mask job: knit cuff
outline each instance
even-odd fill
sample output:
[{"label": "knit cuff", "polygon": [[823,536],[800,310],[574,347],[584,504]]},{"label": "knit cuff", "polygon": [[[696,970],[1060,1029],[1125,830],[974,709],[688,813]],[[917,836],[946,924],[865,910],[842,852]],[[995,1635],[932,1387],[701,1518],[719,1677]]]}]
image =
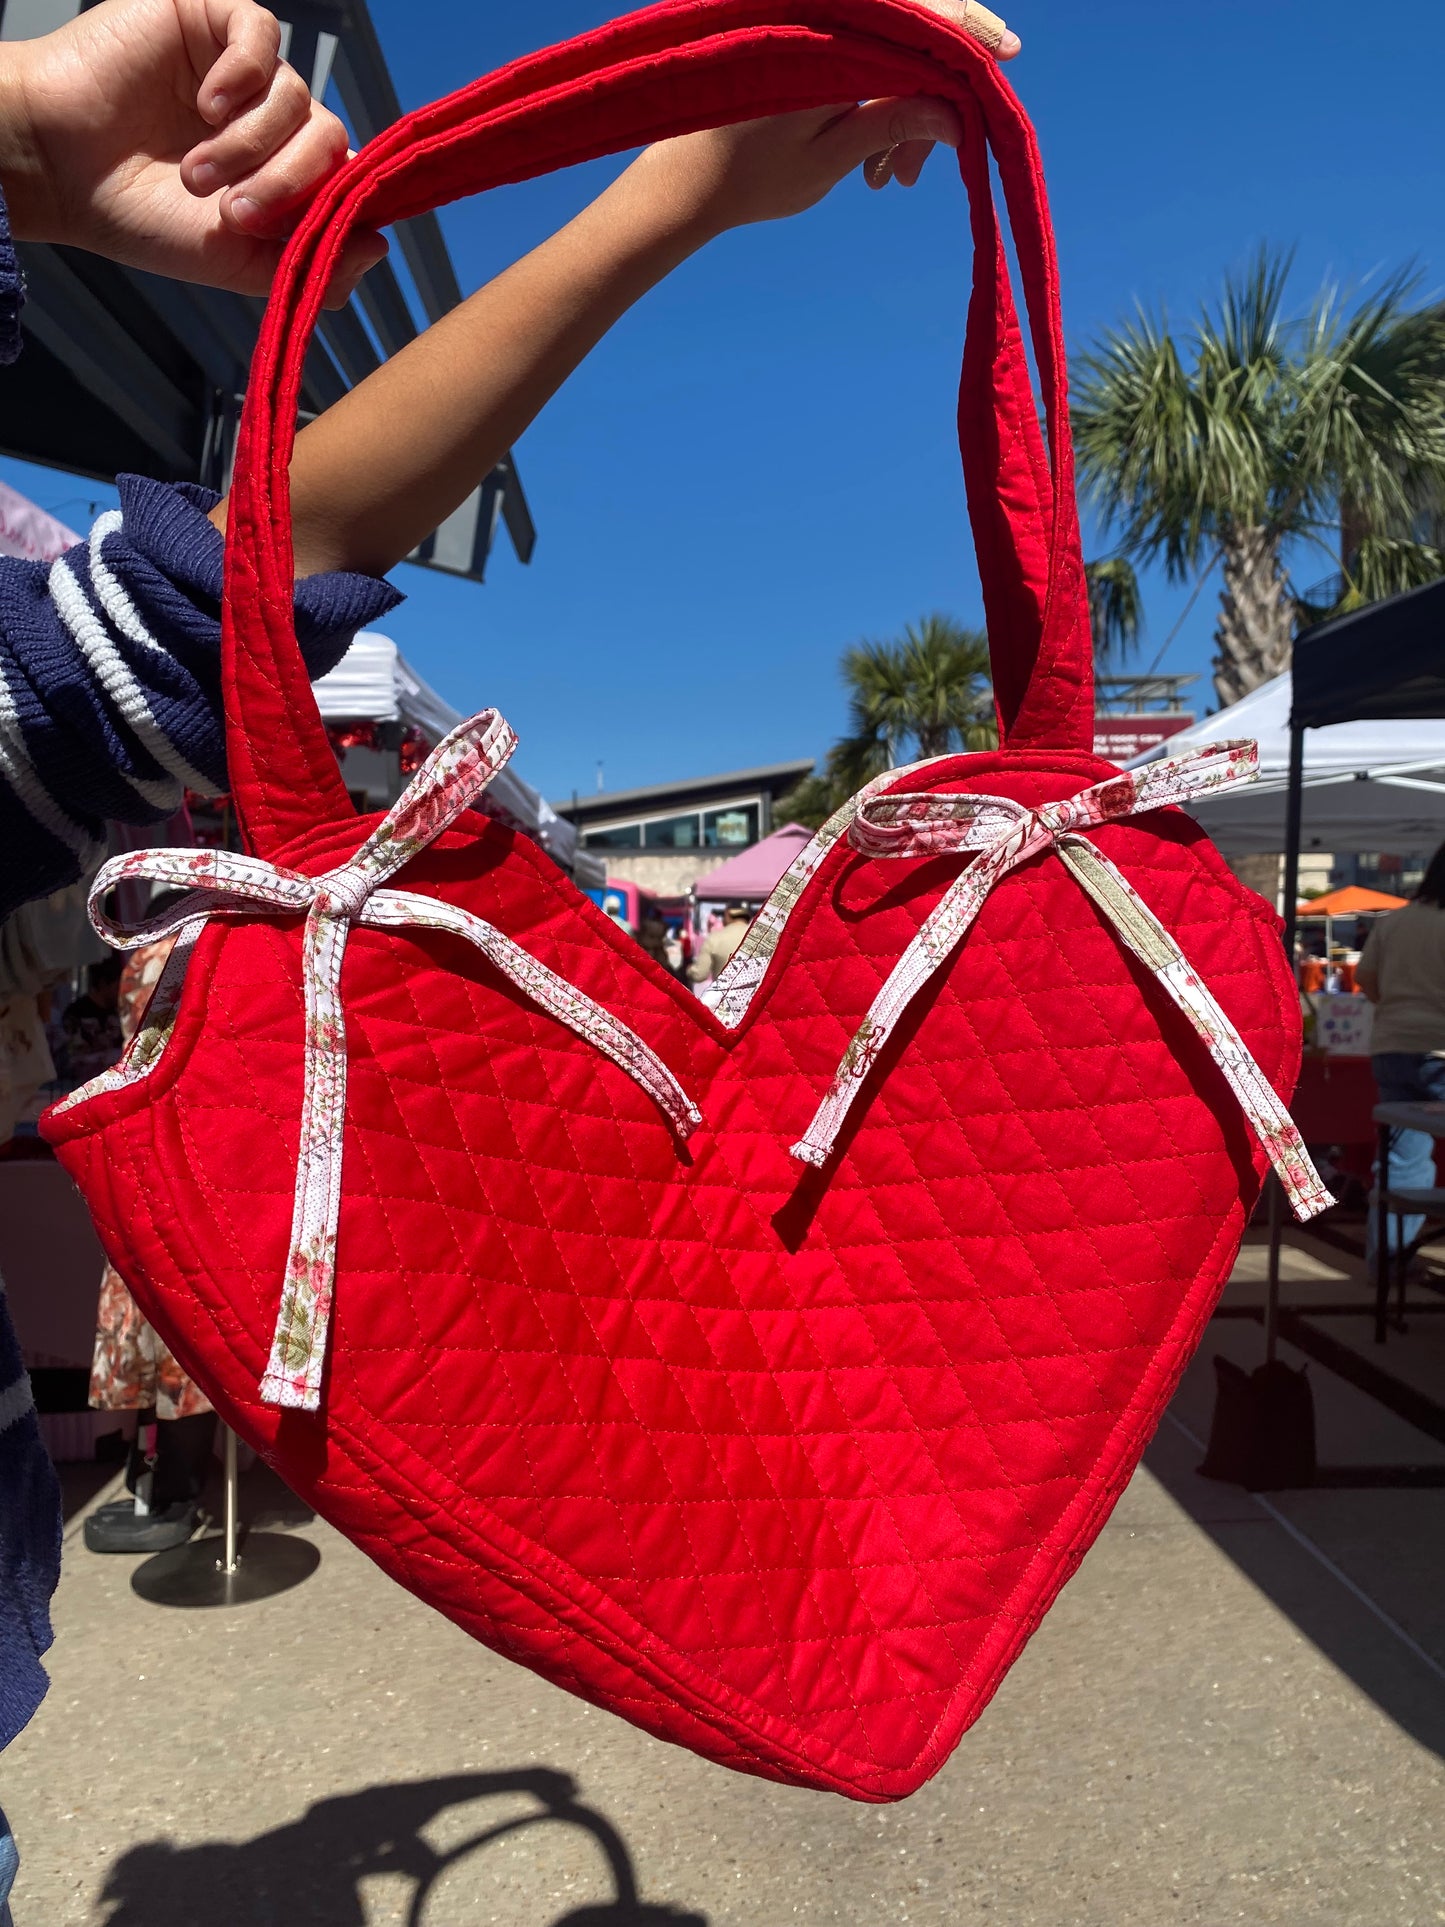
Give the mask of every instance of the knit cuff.
[{"label": "knit cuff", "polygon": [[0,188],[0,365],[8,365],[18,358],[22,345],[20,313],[24,298],[24,282],[11,233],[8,209]]},{"label": "knit cuff", "polygon": [[[167,577],[202,612],[219,616],[225,544],[207,516],[220,497],[192,483],[163,484],[131,474],[117,477],[125,535],[136,551]],[[304,578],[295,585],[295,619],[298,642],[313,680],[336,665],[356,632],[379,620],[405,598],[386,579],[345,571],[335,571]]]}]

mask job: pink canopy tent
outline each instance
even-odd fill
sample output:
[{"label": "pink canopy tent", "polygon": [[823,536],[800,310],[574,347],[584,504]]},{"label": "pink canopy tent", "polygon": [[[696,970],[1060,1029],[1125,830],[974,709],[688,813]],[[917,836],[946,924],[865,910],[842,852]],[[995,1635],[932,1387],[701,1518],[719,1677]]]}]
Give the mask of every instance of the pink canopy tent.
[{"label": "pink canopy tent", "polygon": [[49,563],[80,541],[80,536],[6,484],[0,483],[0,554]]},{"label": "pink canopy tent", "polygon": [[811,839],[813,832],[793,822],[777,829],[755,845],[698,878],[693,885],[694,899],[699,902],[738,902],[763,903],[789,866]]}]

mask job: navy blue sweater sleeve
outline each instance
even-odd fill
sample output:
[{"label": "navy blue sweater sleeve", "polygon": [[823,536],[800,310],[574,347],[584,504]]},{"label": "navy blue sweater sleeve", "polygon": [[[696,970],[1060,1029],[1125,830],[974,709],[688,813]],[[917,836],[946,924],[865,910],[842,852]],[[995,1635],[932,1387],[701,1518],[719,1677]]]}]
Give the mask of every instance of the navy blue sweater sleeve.
[{"label": "navy blue sweater sleeve", "polygon": [[[63,1522],[58,1481],[40,1436],[31,1390],[0,1282],[0,1749],[22,1730],[45,1694],[47,1681],[41,1658],[53,1639],[48,1605],[58,1579]],[[14,362],[20,348],[19,314],[23,294],[4,201],[0,194],[0,366]]]},{"label": "navy blue sweater sleeve", "polygon": [[[101,517],[89,538],[52,566],[0,557],[0,916],[73,880],[95,862],[103,846],[104,819],[143,824],[163,820],[178,807],[185,787],[216,794],[227,788],[220,671],[220,598],[224,543],[206,515],[218,498],[204,489],[124,476],[118,478],[121,508]],[[357,630],[378,619],[401,599],[389,583],[368,576],[334,573],[303,579],[296,589],[296,633],[313,679],[338,663]]]},{"label": "navy blue sweater sleeve", "polygon": [[0,365],[9,365],[17,359],[21,348],[20,313],[23,300],[23,281],[11,234],[8,209],[0,193]]}]

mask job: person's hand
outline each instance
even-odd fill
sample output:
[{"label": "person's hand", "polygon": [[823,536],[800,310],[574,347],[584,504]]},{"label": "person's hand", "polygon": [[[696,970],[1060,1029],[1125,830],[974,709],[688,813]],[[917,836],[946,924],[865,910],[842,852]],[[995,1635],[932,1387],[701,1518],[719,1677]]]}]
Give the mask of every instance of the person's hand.
[{"label": "person's hand", "polygon": [[936,141],[955,145],[963,135],[957,111],[943,100],[918,97],[805,110],[676,137],[649,147],[629,171],[636,181],[649,183],[672,221],[697,240],[735,227],[796,215],[820,202],[845,176],[883,151],[927,154]]},{"label": "person's hand", "polygon": [[[244,293],[263,294],[268,289],[287,229],[347,155],[345,130],[280,58],[276,18],[253,0],[105,0],[61,29],[37,40],[6,43],[0,51],[0,175],[16,237],[79,246],[131,266]],[[379,235],[353,235],[327,298],[332,306],[345,301],[361,275],[387,251]]]},{"label": "person's hand", "polygon": [[[684,224],[705,234],[796,214],[813,206],[854,169],[861,166],[870,188],[882,189],[891,179],[908,188],[916,183],[935,143],[957,146],[963,131],[956,108],[939,98],[919,97],[874,100],[771,117],[660,141],[642,156],[636,168],[657,183]],[[925,0],[932,10],[962,25],[1000,59],[1010,59],[1020,51],[1019,37],[973,0]]]},{"label": "person's hand", "polygon": [[[1011,60],[1022,50],[1019,36],[1007,27],[1004,21],[974,0],[924,0],[931,10],[960,25],[1001,61]],[[893,180],[906,187],[915,185],[932,150],[933,142],[908,139],[896,142],[868,157],[864,164],[864,175],[871,189],[880,190]]]}]

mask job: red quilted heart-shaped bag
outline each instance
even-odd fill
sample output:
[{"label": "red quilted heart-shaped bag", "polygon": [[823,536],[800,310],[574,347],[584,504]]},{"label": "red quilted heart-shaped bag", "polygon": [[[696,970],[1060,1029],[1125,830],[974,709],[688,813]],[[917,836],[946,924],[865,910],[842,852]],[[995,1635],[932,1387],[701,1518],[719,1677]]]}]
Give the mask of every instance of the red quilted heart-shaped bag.
[{"label": "red quilted heart-shaped bag", "polygon": [[[336,177],[300,228],[279,276],[253,369],[230,508],[224,654],[230,769],[250,855],[151,852],[118,860],[128,872],[189,884],[171,964],[127,1060],[46,1117],[45,1132],[87,1197],[107,1251],[181,1362],[292,1486],[399,1580],[497,1650],[651,1730],[733,1767],[872,1800],[907,1795],[945,1760],[1088,1547],[1133,1469],[1228,1274],[1268,1158],[1304,1214],[1323,1198],[1283,1108],[1300,1052],[1298,1004],[1271,910],[1239,886],[1176,801],[1249,774],[1249,745],[1126,776],[1093,758],[1089,623],[1079,554],[1052,243],[1033,132],[991,58],[968,37],[905,0],[676,0],[510,67],[396,124]],[[833,819],[786,876],[705,1008],[644,956],[522,836],[468,807],[506,757],[511,735],[490,713],[442,744],[389,818],[357,821],[316,713],[293,634],[287,471],[303,350],[343,237],[475,190],[695,127],[852,99],[925,92],[959,104],[976,257],[959,420],[991,644],[1003,747],[891,773]],[[1009,203],[1053,449],[1046,455],[991,199],[990,149]]]}]

